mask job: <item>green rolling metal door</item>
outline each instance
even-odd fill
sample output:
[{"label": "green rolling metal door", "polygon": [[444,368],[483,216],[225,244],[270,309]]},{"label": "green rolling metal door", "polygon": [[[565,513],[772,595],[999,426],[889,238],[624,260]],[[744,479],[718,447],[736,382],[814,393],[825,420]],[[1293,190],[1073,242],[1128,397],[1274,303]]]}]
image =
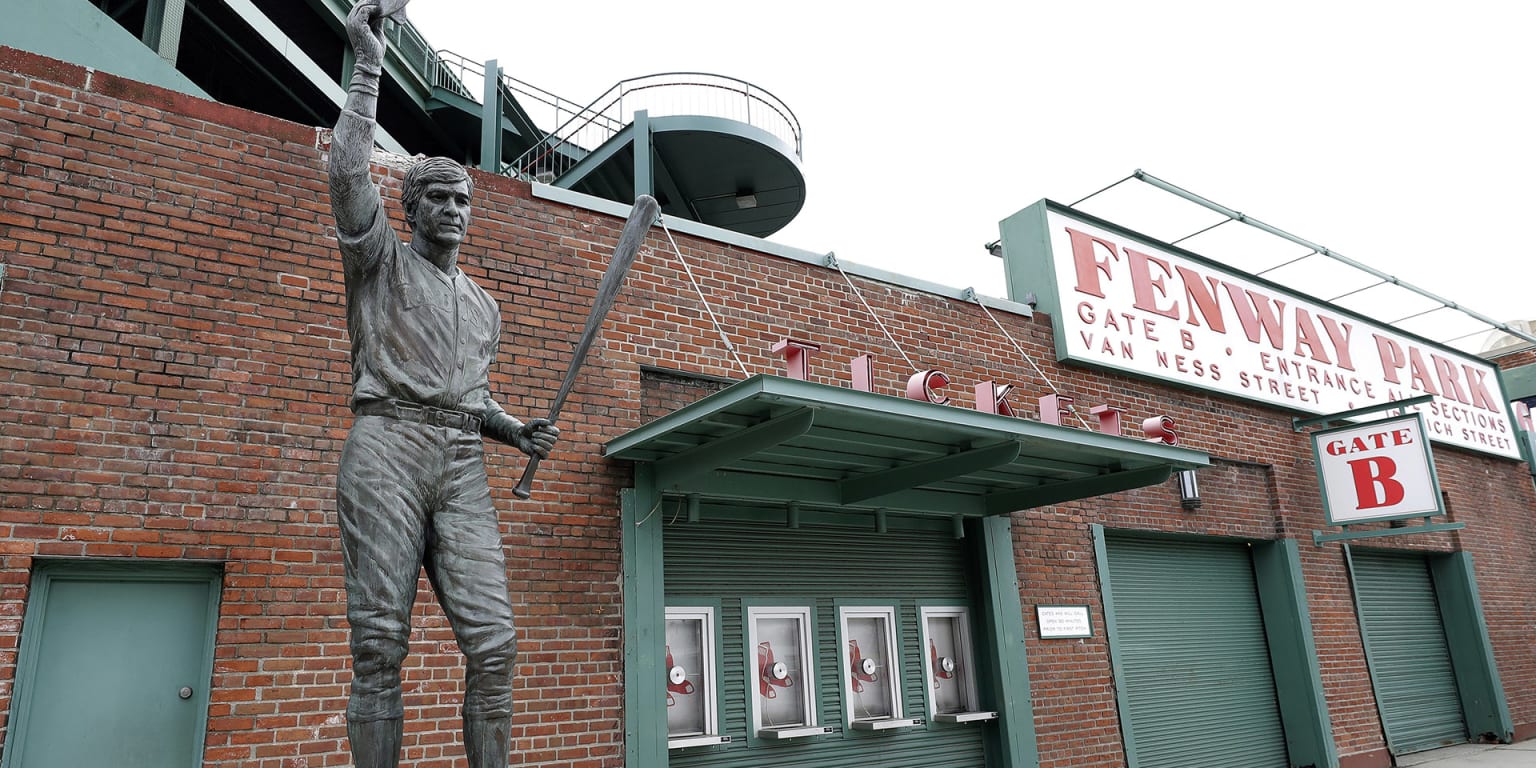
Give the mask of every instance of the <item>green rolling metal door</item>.
[{"label": "green rolling metal door", "polygon": [[1113,609],[1116,673],[1122,701],[1121,717],[1132,768],[1288,768],[1289,762],[1249,547],[1245,544],[1110,536],[1106,540],[1109,586]]},{"label": "green rolling metal door", "polygon": [[1467,733],[1446,636],[1426,559],[1421,555],[1351,549],[1351,562],[1359,613],[1372,676],[1389,750],[1395,754],[1410,753],[1468,741]]},{"label": "green rolling metal door", "polygon": [[[865,515],[861,527],[806,523],[798,528],[787,528],[782,518],[775,522],[679,521],[667,525],[664,536],[667,603],[684,604],[703,599],[718,600],[721,608],[722,731],[734,740],[723,747],[672,750],[668,763],[674,768],[725,768],[773,766],[816,768],[983,768],[987,763],[983,736],[990,723],[936,724],[879,733],[855,732],[844,723],[836,624],[838,600],[896,604],[900,656],[902,709],[907,717],[926,717],[926,695],[917,611],[919,605],[971,605],[973,596],[965,557],[971,542],[956,539],[948,520],[927,522],[892,520],[888,532],[877,532]],[[776,601],[813,606],[818,724],[841,728],[844,732],[779,743],[752,743],[747,736],[750,720],[743,664],[745,636],[743,598],[759,603]]]}]

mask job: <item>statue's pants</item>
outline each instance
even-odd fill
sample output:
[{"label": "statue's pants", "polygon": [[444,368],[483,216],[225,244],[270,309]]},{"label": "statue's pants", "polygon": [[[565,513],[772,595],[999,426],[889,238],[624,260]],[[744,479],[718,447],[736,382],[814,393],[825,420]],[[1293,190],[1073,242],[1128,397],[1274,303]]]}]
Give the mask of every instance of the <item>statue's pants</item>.
[{"label": "statue's pants", "polygon": [[465,717],[479,718],[507,717],[511,712],[511,681],[516,653],[516,640],[499,529],[484,470],[482,437],[456,429],[418,424],[381,416],[357,416],[344,447],[338,471],[338,511],[351,635],[353,679],[347,717],[359,722],[403,717],[400,665],[407,654],[411,611],[423,565],[466,659]]}]

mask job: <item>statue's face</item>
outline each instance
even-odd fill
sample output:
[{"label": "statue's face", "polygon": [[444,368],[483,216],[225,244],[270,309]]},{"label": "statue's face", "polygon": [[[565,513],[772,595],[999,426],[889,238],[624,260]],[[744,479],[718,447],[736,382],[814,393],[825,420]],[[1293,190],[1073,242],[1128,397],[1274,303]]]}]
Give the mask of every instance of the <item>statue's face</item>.
[{"label": "statue's face", "polygon": [[431,182],[427,184],[417,204],[414,225],[414,236],[437,245],[456,246],[463,241],[470,219],[470,198],[468,181],[462,180],[452,183]]}]

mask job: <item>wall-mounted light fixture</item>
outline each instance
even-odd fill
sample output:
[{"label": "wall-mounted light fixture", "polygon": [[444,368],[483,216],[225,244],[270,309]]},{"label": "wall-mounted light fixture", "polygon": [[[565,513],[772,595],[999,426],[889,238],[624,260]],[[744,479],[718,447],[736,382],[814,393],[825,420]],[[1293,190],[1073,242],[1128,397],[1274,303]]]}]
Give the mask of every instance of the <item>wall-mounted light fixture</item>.
[{"label": "wall-mounted light fixture", "polygon": [[1197,509],[1203,504],[1199,494],[1196,470],[1183,470],[1176,473],[1176,478],[1181,506],[1185,509]]},{"label": "wall-mounted light fixture", "polygon": [[984,244],[984,247],[991,256],[999,258],[1003,257],[1003,250],[1001,240],[997,240]]}]

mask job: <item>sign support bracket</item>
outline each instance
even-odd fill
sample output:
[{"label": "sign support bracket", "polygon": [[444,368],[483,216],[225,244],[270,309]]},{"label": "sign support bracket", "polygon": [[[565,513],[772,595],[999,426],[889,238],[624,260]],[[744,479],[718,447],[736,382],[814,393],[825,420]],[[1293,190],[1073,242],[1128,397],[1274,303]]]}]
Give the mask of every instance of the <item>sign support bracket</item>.
[{"label": "sign support bracket", "polygon": [[1372,414],[1377,412],[1396,409],[1401,411],[1407,408],[1428,403],[1434,399],[1434,395],[1425,394],[1421,396],[1363,407],[1322,416],[1304,418],[1300,417],[1293,417],[1293,431],[1300,432],[1307,428],[1317,426],[1326,426],[1334,422],[1345,421],[1360,416]]},{"label": "sign support bracket", "polygon": [[1321,546],[1330,542],[1385,537],[1401,535],[1459,530],[1465,527],[1465,522],[1433,523],[1427,523],[1423,525],[1409,527],[1362,531],[1352,531],[1346,530],[1339,533],[1324,533],[1320,531],[1313,531],[1313,541],[1315,546]]}]

